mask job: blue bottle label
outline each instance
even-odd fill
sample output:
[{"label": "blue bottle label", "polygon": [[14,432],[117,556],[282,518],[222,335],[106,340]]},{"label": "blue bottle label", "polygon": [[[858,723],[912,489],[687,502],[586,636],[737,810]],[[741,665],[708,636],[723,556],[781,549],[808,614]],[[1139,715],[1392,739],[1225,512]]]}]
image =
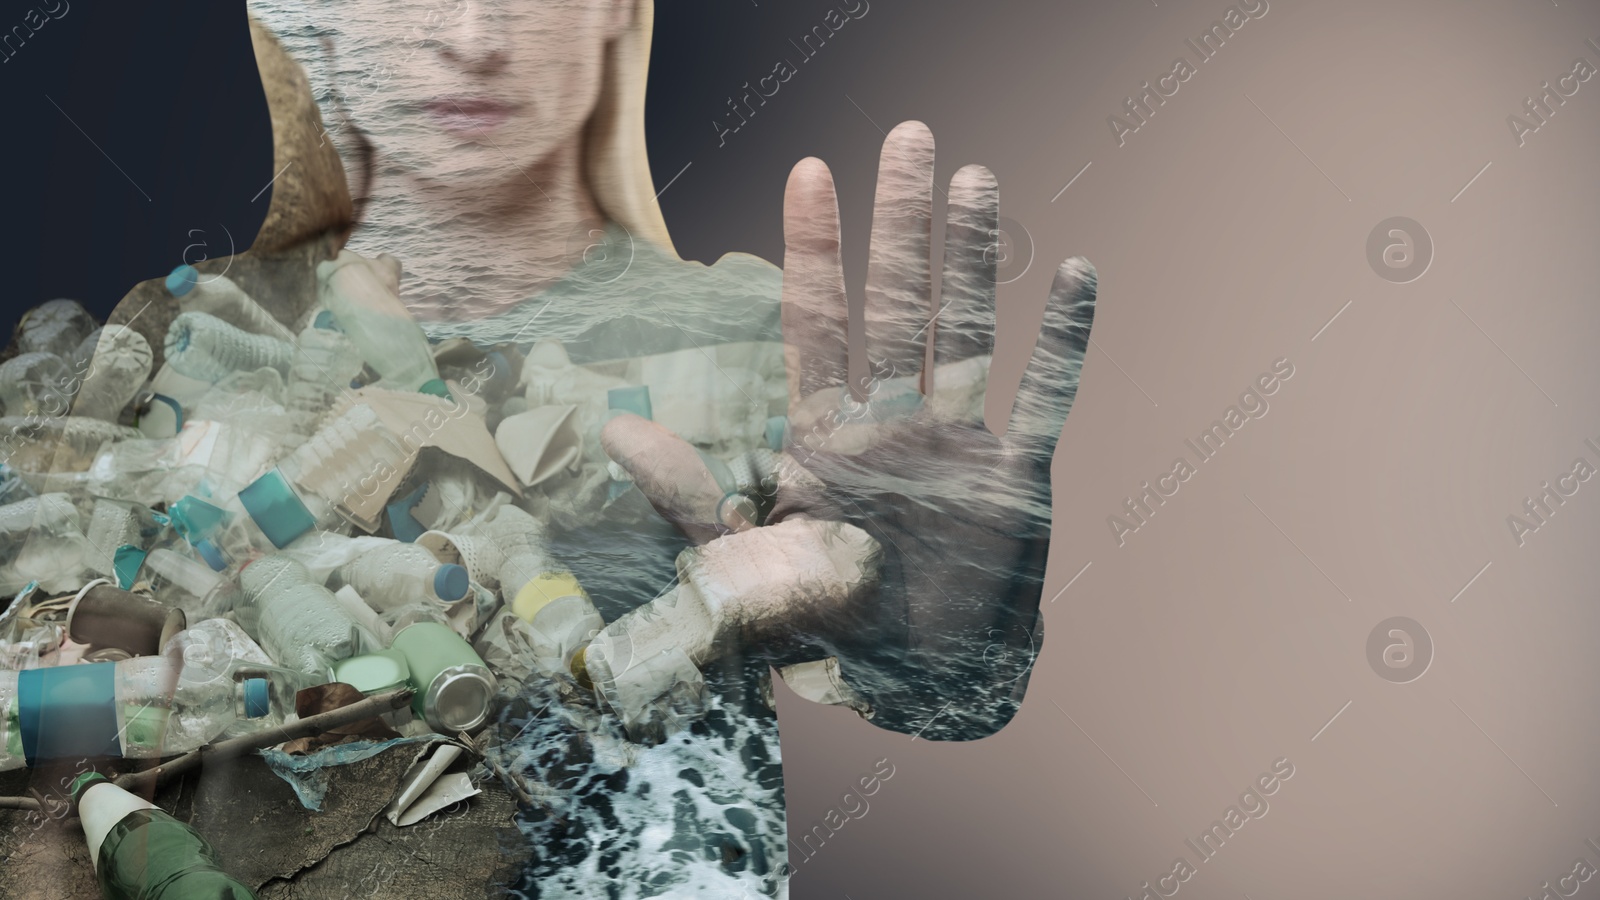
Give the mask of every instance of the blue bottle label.
[{"label": "blue bottle label", "polygon": [[28,765],[33,766],[37,760],[122,755],[115,704],[115,663],[108,662],[24,670],[18,673],[18,722],[23,752]]}]

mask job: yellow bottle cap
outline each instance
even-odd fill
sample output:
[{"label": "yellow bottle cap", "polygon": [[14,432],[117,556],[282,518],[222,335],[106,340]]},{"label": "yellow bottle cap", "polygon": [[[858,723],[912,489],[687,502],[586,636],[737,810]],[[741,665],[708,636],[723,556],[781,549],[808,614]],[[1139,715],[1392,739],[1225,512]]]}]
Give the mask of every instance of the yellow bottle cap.
[{"label": "yellow bottle cap", "polygon": [[587,644],[577,650],[572,659],[569,668],[580,686],[586,690],[592,690],[594,685],[588,673],[586,665],[586,656]]},{"label": "yellow bottle cap", "polygon": [[574,576],[566,572],[546,572],[535,577],[519,590],[511,604],[512,612],[520,618],[531,623],[538,612],[551,602],[563,596],[587,596]]}]

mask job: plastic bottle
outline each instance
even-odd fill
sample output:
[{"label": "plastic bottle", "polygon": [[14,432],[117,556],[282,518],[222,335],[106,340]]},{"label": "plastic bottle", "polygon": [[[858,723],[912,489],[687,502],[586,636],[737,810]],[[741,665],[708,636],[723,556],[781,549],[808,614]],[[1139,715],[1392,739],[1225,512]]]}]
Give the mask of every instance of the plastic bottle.
[{"label": "plastic bottle", "polygon": [[176,317],[169,328],[165,343],[165,357],[169,365],[179,374],[201,381],[215,383],[233,372],[269,367],[286,373],[294,355],[293,342],[245,331],[207,313],[185,312]]},{"label": "plastic bottle", "polygon": [[120,549],[127,546],[138,547],[142,540],[139,525],[130,506],[107,498],[100,498],[95,501],[87,533],[86,563],[90,569],[100,575],[115,578],[117,554]]},{"label": "plastic bottle", "polygon": [[15,574],[23,581],[37,580],[49,590],[64,589],[85,567],[89,549],[81,530],[78,511],[66,493],[49,493],[0,507],[0,558],[8,559]]},{"label": "plastic bottle", "polygon": [[173,697],[164,737],[165,747],[196,745],[279,727],[294,716],[298,691],[331,681],[327,668],[312,674],[277,666],[260,664],[221,656],[213,653],[199,654],[190,651],[184,641],[187,635],[181,634],[168,644],[168,651],[182,653],[183,666]]},{"label": "plastic bottle", "polygon": [[235,619],[279,665],[308,674],[325,673],[333,662],[358,654],[362,648],[361,636],[356,624],[326,587],[313,581],[304,566],[287,557],[272,555],[254,560],[244,566],[240,574],[242,595],[235,609]]},{"label": "plastic bottle", "polygon": [[294,335],[229,278],[224,275],[203,275],[190,265],[180,265],[171,272],[165,282],[166,288],[177,299],[182,312],[198,312],[207,314],[248,332],[292,343]]},{"label": "plastic bottle", "polygon": [[685,551],[678,556],[679,583],[674,589],[610,623],[588,647],[583,660],[589,678],[625,721],[642,716],[663,697],[671,697],[682,666],[656,664],[669,652],[682,652],[693,666],[701,666],[738,647],[755,645],[784,633],[824,627],[851,611],[877,583],[882,550],[865,531],[843,522],[796,518],[770,526],[752,529]]},{"label": "plastic bottle", "polygon": [[12,416],[65,416],[71,407],[73,380],[67,364],[53,353],[32,352],[13,357],[0,365],[0,401],[6,414]]},{"label": "plastic bottle", "polygon": [[71,787],[100,889],[105,900],[256,900],[250,887],[223,872],[218,852],[199,832],[140,797],[116,786],[101,774],[89,772],[75,780]]},{"label": "plastic bottle", "polygon": [[137,393],[151,373],[153,358],[152,350],[142,333],[123,326],[114,326],[108,329],[98,329],[85,338],[74,353],[71,362],[74,378],[80,381],[72,409],[74,415],[91,417],[114,422]]},{"label": "plastic bottle", "polygon": [[161,650],[165,653],[175,653],[183,658],[186,666],[216,666],[220,661],[231,660],[274,667],[272,659],[231,619],[218,617],[189,624],[187,628],[174,637]]},{"label": "plastic bottle", "polygon": [[340,577],[357,591],[367,603],[380,612],[415,604],[434,606],[453,603],[468,596],[470,589],[468,569],[458,564],[440,562],[426,549],[415,544],[395,542],[364,553],[339,570]]},{"label": "plastic bottle", "polygon": [[0,504],[9,504],[36,496],[37,493],[19,473],[9,465],[5,463],[0,463]]},{"label": "plastic bottle", "polygon": [[313,676],[275,667],[229,660],[191,668],[181,656],[170,654],[104,662],[0,672],[0,706],[3,710],[4,745],[0,745],[0,770],[13,769],[45,760],[101,756],[153,758],[188,752],[224,735],[242,734],[282,724],[293,710],[296,691],[324,682],[325,672]]},{"label": "plastic bottle", "polygon": [[189,619],[196,622],[222,615],[231,610],[238,600],[238,590],[233,582],[203,562],[166,548],[156,548],[146,553],[130,584],[148,580],[152,596],[164,605],[183,610]]},{"label": "plastic bottle", "polygon": [[592,685],[586,666],[586,653],[589,645],[605,627],[605,623],[590,599],[579,588],[579,593],[565,595],[551,600],[536,611],[531,619],[529,634],[534,653],[534,667],[545,674],[567,673],[575,677],[584,688]]},{"label": "plastic bottle", "polygon": [[[238,493],[241,503],[264,535],[279,549],[318,526],[331,530],[343,518],[370,532],[379,526],[383,501],[396,489],[406,473],[413,455],[398,438],[382,425],[372,407],[358,403],[324,425],[284,460]],[[369,518],[359,514],[354,508],[377,496],[377,515]]]},{"label": "plastic bottle", "polygon": [[66,493],[49,493],[0,506],[0,546],[9,546],[13,549],[27,540],[37,530],[56,532],[70,528],[76,532],[79,524],[79,513]]},{"label": "plastic bottle", "polygon": [[301,331],[297,343],[299,348],[290,368],[287,403],[290,410],[309,424],[328,411],[334,399],[347,391],[350,383],[362,371],[363,359],[347,336],[333,327],[325,310],[315,324]]},{"label": "plastic bottle", "polygon": [[575,579],[549,555],[544,534],[544,524],[519,507],[507,504],[499,509],[493,518],[479,526],[478,533],[501,555],[495,571],[502,600],[521,617],[529,621],[543,604],[562,596],[582,592]]},{"label": "plastic bottle", "polygon": [[439,376],[428,339],[398,297],[397,289],[382,266],[345,249],[333,260],[322,262],[317,267],[321,300],[360,352],[361,357],[379,374],[387,385],[397,390],[420,391],[445,396],[446,389]]},{"label": "plastic bottle", "polygon": [[41,351],[65,357],[96,325],[93,316],[77,301],[69,299],[55,299],[36,306],[24,314],[17,327],[15,338],[18,352],[23,354]]}]

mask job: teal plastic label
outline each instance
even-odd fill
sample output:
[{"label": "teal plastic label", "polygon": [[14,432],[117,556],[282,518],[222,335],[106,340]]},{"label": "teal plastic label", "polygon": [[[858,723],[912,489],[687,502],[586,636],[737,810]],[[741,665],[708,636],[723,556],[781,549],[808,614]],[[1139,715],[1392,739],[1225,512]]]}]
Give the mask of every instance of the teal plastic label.
[{"label": "teal plastic label", "polygon": [[29,766],[34,766],[36,760],[104,756],[121,757],[115,702],[115,663],[107,662],[23,670],[18,673],[18,721],[23,753]]}]

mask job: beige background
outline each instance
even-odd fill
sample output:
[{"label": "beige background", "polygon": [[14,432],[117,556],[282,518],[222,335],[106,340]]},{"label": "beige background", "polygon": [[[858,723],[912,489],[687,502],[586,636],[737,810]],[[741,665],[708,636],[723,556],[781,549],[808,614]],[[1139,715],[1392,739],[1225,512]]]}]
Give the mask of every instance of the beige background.
[{"label": "beige background", "polygon": [[[874,3],[882,75],[814,88],[849,95],[829,116],[869,151],[900,118],[925,118],[938,136],[942,179],[966,161],[986,161],[1001,176],[1003,213],[1024,224],[1038,246],[1032,269],[1004,289],[994,422],[1002,422],[1056,261],[1076,253],[1093,260],[1101,277],[1094,343],[1054,467],[1056,527],[1045,599],[1047,632],[1023,711],[1001,735],[970,745],[937,744],[879,730],[848,712],[780,699],[791,836],[810,829],[883,757],[896,767],[870,804],[809,862],[795,853],[792,897],[1137,896],[1183,856],[1199,870],[1179,890],[1184,898],[1521,898],[1555,885],[1581,855],[1599,867],[1600,739],[1597,584],[1600,480],[1590,480],[1519,549],[1505,518],[1582,456],[1600,468],[1600,391],[1596,385],[1596,139],[1600,137],[1600,79],[1592,79],[1519,148],[1505,118],[1581,56],[1600,67],[1600,10],[1580,2],[1270,2],[1119,149],[1105,120],[1142,81],[1159,75],[1228,4],[1220,0],[1123,0],[1091,13],[1060,7],[959,32],[944,4],[927,16]],[[1105,520],[1187,448],[1273,361],[1286,356],[1296,368],[1261,419],[1250,421],[1120,548]],[[1436,245],[1431,267],[1409,285],[1380,280],[1366,259],[1367,233],[1391,215],[1417,219]],[[1391,615],[1417,619],[1436,645],[1430,668],[1407,685],[1381,680],[1367,660],[1368,633]],[[1250,821],[1207,863],[1186,846],[1281,757],[1295,765],[1262,819]],[[860,277],[871,170],[839,179]]]}]

